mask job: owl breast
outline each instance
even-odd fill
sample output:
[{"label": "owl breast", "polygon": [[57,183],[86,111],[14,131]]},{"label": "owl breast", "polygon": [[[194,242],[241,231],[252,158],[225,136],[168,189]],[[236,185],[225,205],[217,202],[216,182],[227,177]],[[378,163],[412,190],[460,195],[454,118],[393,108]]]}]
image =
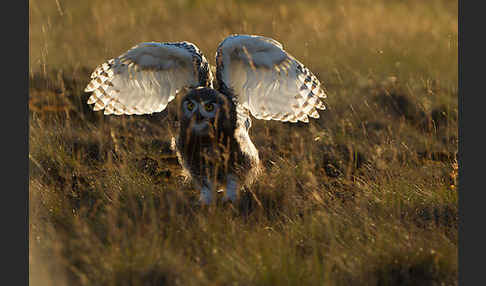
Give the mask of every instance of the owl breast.
[{"label": "owl breast", "polygon": [[228,174],[236,175],[242,182],[247,183],[251,182],[253,177],[259,172],[259,163],[258,152],[251,141],[246,131],[245,126],[229,132],[223,132],[214,137],[208,136],[201,136],[195,133],[190,136],[186,136],[185,130],[180,130],[180,134],[176,144],[179,161],[191,179],[200,185],[203,185],[205,180],[209,180],[214,186],[219,187],[224,185]]},{"label": "owl breast", "polygon": [[201,88],[190,92],[182,102],[194,102],[194,105],[201,106],[200,102],[216,102],[219,109],[215,117],[205,121],[209,126],[209,132],[200,132],[195,126],[201,119],[196,107],[194,113],[188,113],[187,105],[182,104],[181,109],[182,116],[179,133],[176,145],[179,160],[186,172],[197,185],[204,185],[204,181],[208,181],[214,186],[223,186],[229,173],[236,176],[244,183],[250,182],[249,178],[259,170],[259,163],[258,152],[248,136],[246,125],[237,126],[236,112],[231,100],[214,90],[207,88]]}]

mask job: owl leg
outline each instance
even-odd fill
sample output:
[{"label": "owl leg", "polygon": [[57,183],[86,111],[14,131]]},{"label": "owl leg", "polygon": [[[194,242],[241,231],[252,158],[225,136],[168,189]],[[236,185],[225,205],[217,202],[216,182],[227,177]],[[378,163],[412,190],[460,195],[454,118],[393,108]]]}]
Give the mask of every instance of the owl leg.
[{"label": "owl leg", "polygon": [[237,197],[237,193],[239,189],[239,182],[238,177],[232,174],[228,174],[227,176],[226,189],[226,200],[231,200],[232,202],[236,201]]},{"label": "owl leg", "polygon": [[207,205],[211,204],[212,200],[212,186],[209,182],[205,182],[202,186],[200,190],[200,200],[203,204]]}]

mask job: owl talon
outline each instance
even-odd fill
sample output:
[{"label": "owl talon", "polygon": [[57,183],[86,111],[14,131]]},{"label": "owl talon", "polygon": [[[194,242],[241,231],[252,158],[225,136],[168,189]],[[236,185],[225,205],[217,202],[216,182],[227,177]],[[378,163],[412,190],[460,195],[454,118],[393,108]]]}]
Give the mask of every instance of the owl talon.
[{"label": "owl talon", "polygon": [[231,202],[235,202],[237,199],[237,194],[239,183],[238,184],[238,179],[235,175],[231,174],[230,173],[227,177],[226,192],[225,201],[230,200]]}]

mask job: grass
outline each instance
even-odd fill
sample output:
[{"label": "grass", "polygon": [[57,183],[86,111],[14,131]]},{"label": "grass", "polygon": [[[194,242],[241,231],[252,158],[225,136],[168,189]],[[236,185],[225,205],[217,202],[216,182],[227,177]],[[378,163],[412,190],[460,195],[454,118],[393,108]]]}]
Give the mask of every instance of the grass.
[{"label": "grass", "polygon": [[[457,1],[270,1],[145,1],[143,5],[136,1],[48,1],[30,0],[29,145],[29,281],[34,285],[457,285],[458,185],[457,175],[458,119]],[[170,150],[167,122],[173,119],[174,106],[169,106],[169,112],[150,116],[103,116],[85,104],[89,95],[83,92],[91,71],[100,63],[121,53],[141,41],[189,41],[197,44],[212,65],[217,44],[231,33],[259,34],[275,38],[293,55],[313,71],[326,87],[328,109],[307,125],[254,120],[250,135],[259,151],[266,170],[251,189],[254,195],[242,192],[240,201],[232,207],[220,205],[210,210],[197,207],[198,192],[181,179],[177,158]]]}]

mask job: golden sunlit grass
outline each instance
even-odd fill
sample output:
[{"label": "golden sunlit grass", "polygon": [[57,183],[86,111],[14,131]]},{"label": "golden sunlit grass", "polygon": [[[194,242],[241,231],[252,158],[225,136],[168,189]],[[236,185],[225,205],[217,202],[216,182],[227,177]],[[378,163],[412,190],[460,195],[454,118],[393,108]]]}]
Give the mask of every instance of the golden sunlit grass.
[{"label": "golden sunlit grass", "polygon": [[[48,1],[30,0],[29,167],[29,279],[32,285],[408,285],[457,285],[458,166],[456,159],[458,135],[457,80],[457,1],[215,1],[211,0],[189,1]],[[119,55],[141,41],[189,41],[198,45],[213,66],[217,44],[231,33],[258,34],[274,38],[315,73],[327,89],[327,110],[309,124],[295,124],[254,120],[250,135],[260,153],[266,170],[248,193],[242,193],[240,202],[232,207],[219,205],[210,211],[196,206],[198,195],[191,185],[182,181],[178,162],[169,147],[168,118],[173,118],[175,106],[169,106],[169,113],[148,116],[103,116],[86,105],[88,95],[83,92],[91,71],[103,61]]]}]

